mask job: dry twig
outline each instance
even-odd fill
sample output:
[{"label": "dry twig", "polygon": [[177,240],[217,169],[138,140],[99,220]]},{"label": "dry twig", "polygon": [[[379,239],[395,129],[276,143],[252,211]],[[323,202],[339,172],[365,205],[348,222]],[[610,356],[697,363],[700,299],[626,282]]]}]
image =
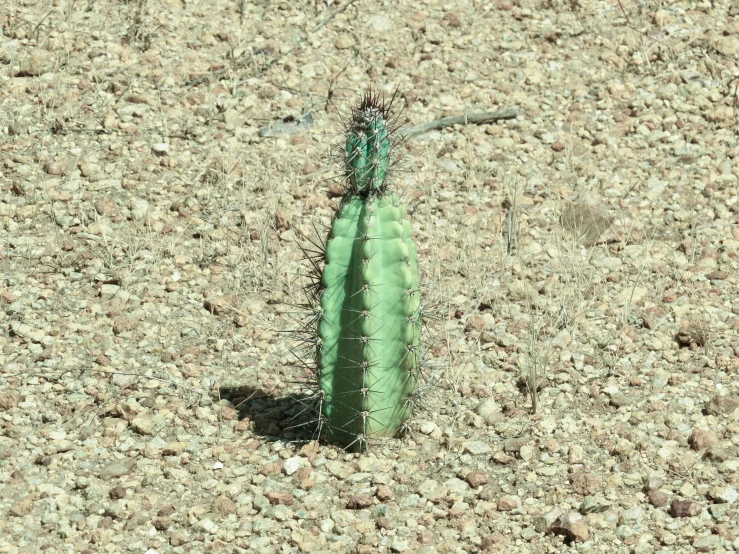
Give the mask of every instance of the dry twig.
[{"label": "dry twig", "polygon": [[519,112],[516,108],[507,108],[491,112],[487,112],[458,116],[449,117],[431,121],[415,127],[405,128],[401,132],[405,138],[414,138],[427,132],[459,124],[477,124],[495,121],[515,118]]}]

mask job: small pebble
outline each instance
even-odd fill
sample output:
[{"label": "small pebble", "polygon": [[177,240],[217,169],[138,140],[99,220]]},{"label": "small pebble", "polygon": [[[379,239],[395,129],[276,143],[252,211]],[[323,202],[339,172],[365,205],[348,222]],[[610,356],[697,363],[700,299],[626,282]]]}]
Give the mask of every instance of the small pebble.
[{"label": "small pebble", "polygon": [[503,496],[498,502],[497,507],[498,511],[509,511],[514,510],[520,507],[521,501],[519,497],[515,496]]},{"label": "small pebble", "polygon": [[306,459],[300,456],[295,456],[286,459],[283,465],[283,472],[289,476],[295,474],[307,461]]},{"label": "small pebble", "polygon": [[647,494],[650,504],[656,508],[660,508],[667,505],[668,499],[668,495],[664,491],[656,490],[649,490]]},{"label": "small pebble", "polygon": [[676,518],[689,517],[693,517],[699,515],[702,510],[702,504],[693,501],[681,500],[675,500],[671,503],[670,510],[670,515]]},{"label": "small pebble", "polygon": [[369,507],[373,505],[373,501],[371,496],[364,494],[358,494],[360,495],[355,495],[349,498],[346,505],[346,509],[355,510],[364,509]]},{"label": "small pebble", "polygon": [[168,154],[168,153],[170,149],[170,145],[167,143],[157,143],[152,146],[152,151],[157,155],[162,156]]},{"label": "small pebble", "polygon": [[56,176],[60,175],[64,175],[67,171],[68,166],[66,161],[60,161],[58,162],[48,162],[44,164],[43,169],[45,173]]},{"label": "small pebble", "polygon": [[467,482],[471,488],[475,489],[485,485],[489,482],[489,478],[485,473],[479,472],[470,472],[466,477]]},{"label": "small pebble", "polygon": [[132,472],[136,465],[135,460],[127,458],[125,459],[115,461],[108,464],[102,468],[99,474],[100,479],[104,480],[108,480],[126,475]]}]

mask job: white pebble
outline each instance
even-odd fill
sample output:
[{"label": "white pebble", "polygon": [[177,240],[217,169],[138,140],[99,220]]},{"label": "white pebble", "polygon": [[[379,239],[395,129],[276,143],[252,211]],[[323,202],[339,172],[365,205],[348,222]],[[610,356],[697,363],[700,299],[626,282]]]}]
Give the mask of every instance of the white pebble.
[{"label": "white pebble", "polygon": [[295,456],[286,459],[283,465],[283,469],[286,475],[290,476],[297,472],[304,464],[306,459],[299,456]]}]

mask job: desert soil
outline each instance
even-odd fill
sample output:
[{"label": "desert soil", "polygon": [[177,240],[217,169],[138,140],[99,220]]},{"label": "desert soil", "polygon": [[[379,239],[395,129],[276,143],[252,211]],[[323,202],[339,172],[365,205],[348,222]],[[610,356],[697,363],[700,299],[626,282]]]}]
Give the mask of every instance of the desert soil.
[{"label": "desert soil", "polygon": [[[739,552],[739,142],[736,129],[739,79],[739,1],[528,0],[462,1],[155,0],[5,0],[0,9],[0,553],[64,553],[591,552],[626,553]],[[341,117],[369,86],[392,96],[411,127],[450,116],[514,108],[514,119],[446,127],[410,138],[399,150],[405,161],[393,185],[407,201],[419,250],[427,317],[424,395],[406,438],[375,443],[361,456],[313,439],[312,413],[302,413],[306,373],[291,356],[295,306],[303,303],[301,235],[322,234],[339,202],[330,152],[341,136]]]}]

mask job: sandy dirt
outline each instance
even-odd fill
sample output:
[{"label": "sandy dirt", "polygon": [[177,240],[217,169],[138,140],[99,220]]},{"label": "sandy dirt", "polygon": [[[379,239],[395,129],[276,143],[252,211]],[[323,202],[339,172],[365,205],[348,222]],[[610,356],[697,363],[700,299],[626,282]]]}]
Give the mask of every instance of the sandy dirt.
[{"label": "sandy dirt", "polygon": [[[739,2],[500,0],[492,1],[4,0],[0,10],[0,553],[465,553],[678,553],[739,551],[739,143],[736,130],[739,78]],[[426,318],[425,395],[406,438],[374,444],[361,456],[318,441],[304,405],[306,373],[291,355],[295,306],[304,303],[300,235],[322,236],[338,204],[332,148],[341,138],[341,118],[369,87],[395,99],[409,128],[448,117],[511,109],[513,117],[480,123],[468,121],[412,135],[398,151],[405,160],[393,186],[406,200],[419,253]]]}]

